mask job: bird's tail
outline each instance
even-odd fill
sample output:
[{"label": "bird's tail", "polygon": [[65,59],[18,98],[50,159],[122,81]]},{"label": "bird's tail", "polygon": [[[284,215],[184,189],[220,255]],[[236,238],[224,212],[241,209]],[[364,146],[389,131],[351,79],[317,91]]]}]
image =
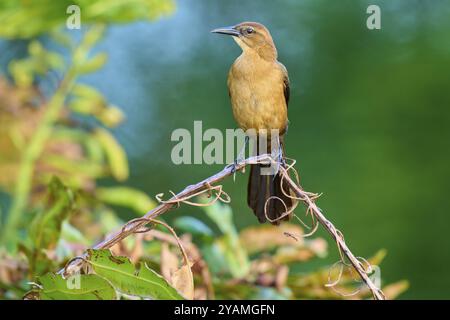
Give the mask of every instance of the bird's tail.
[{"label": "bird's tail", "polygon": [[[287,212],[293,205],[294,200],[286,196],[281,189],[282,176],[278,173],[274,175],[265,175],[261,174],[261,171],[264,166],[263,164],[255,164],[251,166],[248,184],[247,201],[249,206],[257,217],[260,223],[264,223],[267,219],[273,224],[278,225],[281,220],[289,220],[291,215],[287,215],[281,219],[279,218]],[[283,188],[286,193],[290,194],[290,191],[284,183]],[[266,201],[271,198],[267,204],[266,207]]]}]

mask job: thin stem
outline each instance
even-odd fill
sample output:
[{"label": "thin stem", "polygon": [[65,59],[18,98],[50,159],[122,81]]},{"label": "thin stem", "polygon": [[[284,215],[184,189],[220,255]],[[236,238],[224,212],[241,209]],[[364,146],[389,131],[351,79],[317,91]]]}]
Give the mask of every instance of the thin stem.
[{"label": "thin stem", "polygon": [[281,173],[284,175],[285,181],[294,192],[297,197],[301,198],[320,223],[334,239],[339,247],[341,252],[346,256],[363,281],[368,287],[376,300],[384,300],[385,298],[380,289],[376,287],[368,276],[367,273],[361,265],[361,263],[353,254],[346,244],[340,232],[336,228],[324,215],[321,210],[304,190],[294,182],[285,169],[281,167]]}]

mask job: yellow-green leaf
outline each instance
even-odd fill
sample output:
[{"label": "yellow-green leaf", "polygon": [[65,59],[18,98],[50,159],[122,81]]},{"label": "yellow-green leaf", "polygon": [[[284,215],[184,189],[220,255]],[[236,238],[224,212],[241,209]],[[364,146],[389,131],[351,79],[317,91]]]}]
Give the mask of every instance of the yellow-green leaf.
[{"label": "yellow-green leaf", "polygon": [[107,54],[105,53],[99,53],[92,58],[87,61],[78,68],[78,72],[81,74],[91,73],[96,71],[103,67],[107,60]]},{"label": "yellow-green leaf", "polygon": [[60,275],[50,273],[37,279],[42,287],[37,292],[41,300],[112,300],[116,299],[116,293],[114,289],[108,281],[96,275],[91,274],[89,275],[75,275],[66,279],[65,279]]},{"label": "yellow-green leaf", "polygon": [[149,198],[148,195],[141,191],[133,188],[120,186],[118,187],[103,187],[97,188],[96,192],[97,198],[101,201],[109,204],[121,206],[126,207],[133,209],[136,213],[142,214],[148,211],[156,206],[156,203]]},{"label": "yellow-green leaf", "polygon": [[29,233],[35,248],[40,249],[47,249],[55,247],[60,235],[62,222],[66,219],[73,209],[74,201],[74,196],[71,190],[65,187],[57,178],[53,178],[49,186],[50,192],[47,201],[47,207],[38,213],[32,221]]},{"label": "yellow-green leaf", "polygon": [[128,162],[125,151],[123,149],[112,135],[106,130],[102,128],[97,128],[94,134],[96,138],[100,143],[104,150],[107,157],[111,173],[116,180],[122,181],[128,178],[129,173]]},{"label": "yellow-green leaf", "polygon": [[179,300],[183,298],[178,291],[171,286],[163,277],[151,269],[144,263],[137,264],[137,269],[127,257],[118,257],[112,256],[109,250],[97,250],[89,249],[87,260],[93,268],[96,274],[106,279],[119,291],[125,294],[130,295],[149,298],[158,299]]}]

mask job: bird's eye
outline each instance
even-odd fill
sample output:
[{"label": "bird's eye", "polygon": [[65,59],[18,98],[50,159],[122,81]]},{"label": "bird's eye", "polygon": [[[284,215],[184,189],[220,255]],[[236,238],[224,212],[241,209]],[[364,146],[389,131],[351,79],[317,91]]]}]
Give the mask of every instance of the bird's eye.
[{"label": "bird's eye", "polygon": [[246,33],[248,34],[252,34],[254,31],[255,30],[251,27],[249,27],[246,29]]}]

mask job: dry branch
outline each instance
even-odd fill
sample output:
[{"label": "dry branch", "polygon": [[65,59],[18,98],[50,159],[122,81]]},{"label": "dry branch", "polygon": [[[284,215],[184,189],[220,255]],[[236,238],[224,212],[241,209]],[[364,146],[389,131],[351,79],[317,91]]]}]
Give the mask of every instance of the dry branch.
[{"label": "dry branch", "polygon": [[[215,193],[210,204],[218,200],[225,202],[229,202],[228,196],[222,189],[221,185],[213,186],[225,178],[234,174],[232,166],[226,166],[223,170],[210,177],[209,177],[198,183],[187,187],[182,191],[172,196],[169,200],[163,201],[160,199],[161,195],[157,197],[161,204],[148,212],[142,217],[128,221],[121,230],[109,235],[106,239],[94,246],[94,249],[107,249],[124,239],[130,235],[136,233],[148,231],[145,225],[152,224],[153,219],[184,203],[195,205],[199,205],[188,200],[206,192]],[[370,290],[375,300],[384,300],[385,298],[380,288],[377,288],[368,275],[370,272],[370,265],[366,268],[360,260],[367,262],[363,259],[355,257],[346,244],[341,232],[324,216],[320,208],[315,204],[314,200],[318,196],[305,191],[297,182],[290,177],[289,170],[293,165],[286,168],[280,167],[280,172],[283,177],[282,184],[290,188],[295,195],[294,199],[300,200],[307,206],[308,210],[335,240],[342,258],[342,263],[345,263],[345,257],[350,263]],[[265,163],[274,161],[270,155],[260,155],[243,160],[236,164],[235,170],[239,171],[250,164]],[[78,257],[71,260],[60,272],[66,275],[78,270],[84,261],[84,257]],[[226,194],[226,199],[221,197]]]},{"label": "dry branch", "polygon": [[336,242],[339,250],[350,262],[361,278],[370,290],[375,300],[384,300],[385,297],[381,289],[376,287],[367,274],[370,273],[370,265],[366,268],[357,257],[355,257],[346,244],[342,234],[323,214],[320,208],[315,203],[313,199],[309,195],[309,193],[304,191],[300,186],[295,183],[289,175],[287,170],[281,167],[280,169],[283,175],[285,181],[296,195],[299,198],[304,202],[308,209],[325,229],[330,233]]}]

